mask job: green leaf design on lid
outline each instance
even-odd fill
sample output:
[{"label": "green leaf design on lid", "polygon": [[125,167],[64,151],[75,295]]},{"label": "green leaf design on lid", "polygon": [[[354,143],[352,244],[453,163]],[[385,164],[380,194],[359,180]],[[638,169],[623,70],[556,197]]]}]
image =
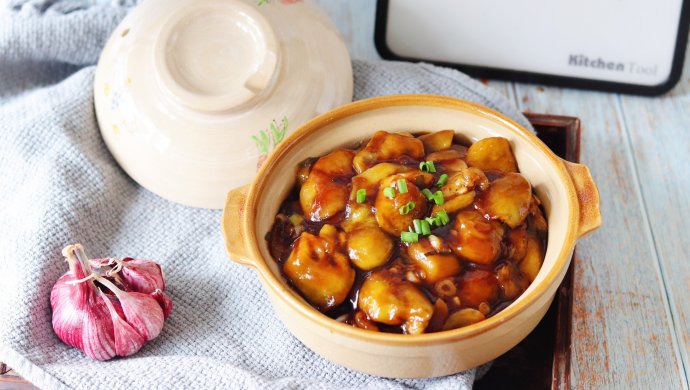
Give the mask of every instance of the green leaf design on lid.
[{"label": "green leaf design on lid", "polygon": [[282,142],[286,136],[288,131],[288,120],[287,116],[284,116],[279,124],[274,120],[270,123],[267,129],[259,130],[258,134],[251,136],[257,147],[257,149],[260,155],[259,162],[257,165],[257,170],[266,159],[269,153],[276,148],[278,144]]},{"label": "green leaf design on lid", "polygon": [[287,117],[283,117],[280,127],[274,120],[270,125],[273,141],[273,149],[284,139],[288,129],[288,122]]},{"label": "green leaf design on lid", "polygon": [[259,134],[251,136],[255,143],[260,154],[264,156],[268,155],[270,147],[270,138],[265,130],[260,130]]}]

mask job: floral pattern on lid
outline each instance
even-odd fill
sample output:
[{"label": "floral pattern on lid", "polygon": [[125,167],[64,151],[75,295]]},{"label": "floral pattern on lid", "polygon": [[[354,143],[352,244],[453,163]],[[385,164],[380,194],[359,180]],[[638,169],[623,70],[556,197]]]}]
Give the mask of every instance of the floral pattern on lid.
[{"label": "floral pattern on lid", "polygon": [[269,125],[268,129],[261,129],[256,135],[252,135],[251,138],[255,143],[259,154],[259,158],[257,163],[256,170],[258,171],[267,158],[269,153],[276,148],[279,143],[284,139],[288,129],[288,119],[285,115],[279,124],[274,119]]},{"label": "floral pattern on lid", "polygon": [[101,133],[110,152],[126,173],[145,188],[169,200],[196,207],[222,208],[227,190],[247,183],[253,179],[257,169],[288,133],[323,112],[352,100],[352,67],[347,50],[335,27],[313,3],[299,0],[180,0],[172,3],[164,0],[147,0],[129,14],[113,33],[104,49],[96,71],[94,100]]}]

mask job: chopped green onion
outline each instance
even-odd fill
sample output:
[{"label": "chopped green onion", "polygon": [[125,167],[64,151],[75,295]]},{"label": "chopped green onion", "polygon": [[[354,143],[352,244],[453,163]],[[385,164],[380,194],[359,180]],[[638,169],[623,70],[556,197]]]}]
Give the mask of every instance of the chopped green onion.
[{"label": "chopped green onion", "polygon": [[415,206],[415,203],[411,201],[406,204],[400,207],[399,210],[399,211],[401,215],[405,215],[409,214],[410,211],[414,210]]},{"label": "chopped green onion", "polygon": [[425,221],[431,226],[435,226],[433,225],[440,226],[442,225],[439,225],[437,220],[435,218],[427,217],[426,216]]},{"label": "chopped green onion", "polygon": [[402,242],[414,243],[418,241],[419,234],[412,232],[402,232],[400,237]]},{"label": "chopped green onion", "polygon": [[436,205],[442,205],[445,203],[443,194],[441,191],[437,191],[437,192],[433,194],[433,199]]},{"label": "chopped green onion", "polygon": [[366,198],[366,190],[364,189],[359,189],[356,194],[356,201],[357,203],[361,203],[365,202]]},{"label": "chopped green onion", "polygon": [[390,187],[386,187],[383,192],[384,196],[388,197],[389,198],[394,198],[395,196],[395,192],[394,188]]},{"label": "chopped green onion", "polygon": [[420,170],[426,172],[435,173],[436,171],[433,161],[423,161],[425,162],[420,162],[419,167]]},{"label": "chopped green onion", "polygon": [[407,193],[408,191],[407,185],[407,181],[404,179],[398,179],[397,182],[398,189],[401,194]]},{"label": "chopped green onion", "polygon": [[422,232],[421,220],[415,219],[413,221],[414,231],[419,234],[423,233]]},{"label": "chopped green onion", "polygon": [[292,225],[296,226],[302,223],[303,219],[303,217],[298,214],[293,214],[291,215],[290,215],[289,219]]},{"label": "chopped green onion", "polygon": [[445,225],[449,223],[450,219],[447,213],[444,209],[441,209],[436,213],[435,218],[438,223],[439,221],[439,226],[441,226]]},{"label": "chopped green onion", "polygon": [[444,173],[439,178],[437,184],[438,187],[443,187],[441,186],[445,185],[448,179],[448,175]]},{"label": "chopped green onion", "polygon": [[431,228],[430,223],[425,220],[421,220],[421,231],[423,235],[430,235],[431,233]]},{"label": "chopped green onion", "polygon": [[[430,235],[431,233],[431,223],[427,220],[431,219],[433,222],[433,218],[426,218],[423,220],[415,219],[413,220],[414,232],[418,234],[425,235]],[[410,228],[410,231],[412,231],[412,228]]]},{"label": "chopped green onion", "polygon": [[425,196],[427,199],[428,200],[432,200],[433,198],[433,193],[428,189],[426,188],[421,191]]}]

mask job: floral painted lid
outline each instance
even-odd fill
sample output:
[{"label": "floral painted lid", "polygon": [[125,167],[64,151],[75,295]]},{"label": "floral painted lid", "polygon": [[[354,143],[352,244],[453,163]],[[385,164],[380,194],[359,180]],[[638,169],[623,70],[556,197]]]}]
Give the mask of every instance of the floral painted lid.
[{"label": "floral painted lid", "polygon": [[102,135],[111,153],[124,170],[141,185],[164,198],[193,207],[222,208],[227,190],[250,182],[269,153],[294,129],[315,116],[352,100],[352,69],[347,49],[332,23],[314,4],[299,0],[149,0],[144,2],[122,21],[105,46],[97,68],[94,87],[96,112]]}]

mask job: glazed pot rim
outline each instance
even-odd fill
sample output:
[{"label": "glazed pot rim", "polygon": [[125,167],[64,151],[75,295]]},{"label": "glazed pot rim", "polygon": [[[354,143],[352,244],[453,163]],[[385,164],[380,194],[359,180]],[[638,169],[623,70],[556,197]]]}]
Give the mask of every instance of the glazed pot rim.
[{"label": "glazed pot rim", "polygon": [[[243,230],[252,266],[256,268],[265,285],[270,287],[283,302],[311,321],[333,332],[380,344],[406,346],[439,344],[467,339],[490,330],[518,316],[547,292],[549,286],[556,282],[564,267],[569,265],[571,252],[578,237],[578,222],[579,206],[577,195],[569,174],[561,159],[557,156],[535,135],[513,120],[500,113],[485,106],[464,100],[445,96],[426,94],[403,94],[368,98],[344,105],[314,118],[303,125],[282,142],[263,165],[251,185],[246,199],[245,208],[248,212],[238,228]],[[266,179],[270,171],[304,140],[325,126],[352,115],[372,110],[396,106],[428,106],[459,110],[471,113],[503,123],[507,129],[536,147],[549,159],[567,193],[568,216],[565,238],[554,263],[545,276],[535,288],[526,292],[515,302],[495,315],[475,324],[456,329],[418,335],[410,335],[376,332],[360,329],[337,321],[326,316],[289,291],[283,280],[274,274],[266,262],[273,259],[266,259],[262,256],[255,231],[256,227],[255,219],[259,194],[263,193],[270,184]]]}]

